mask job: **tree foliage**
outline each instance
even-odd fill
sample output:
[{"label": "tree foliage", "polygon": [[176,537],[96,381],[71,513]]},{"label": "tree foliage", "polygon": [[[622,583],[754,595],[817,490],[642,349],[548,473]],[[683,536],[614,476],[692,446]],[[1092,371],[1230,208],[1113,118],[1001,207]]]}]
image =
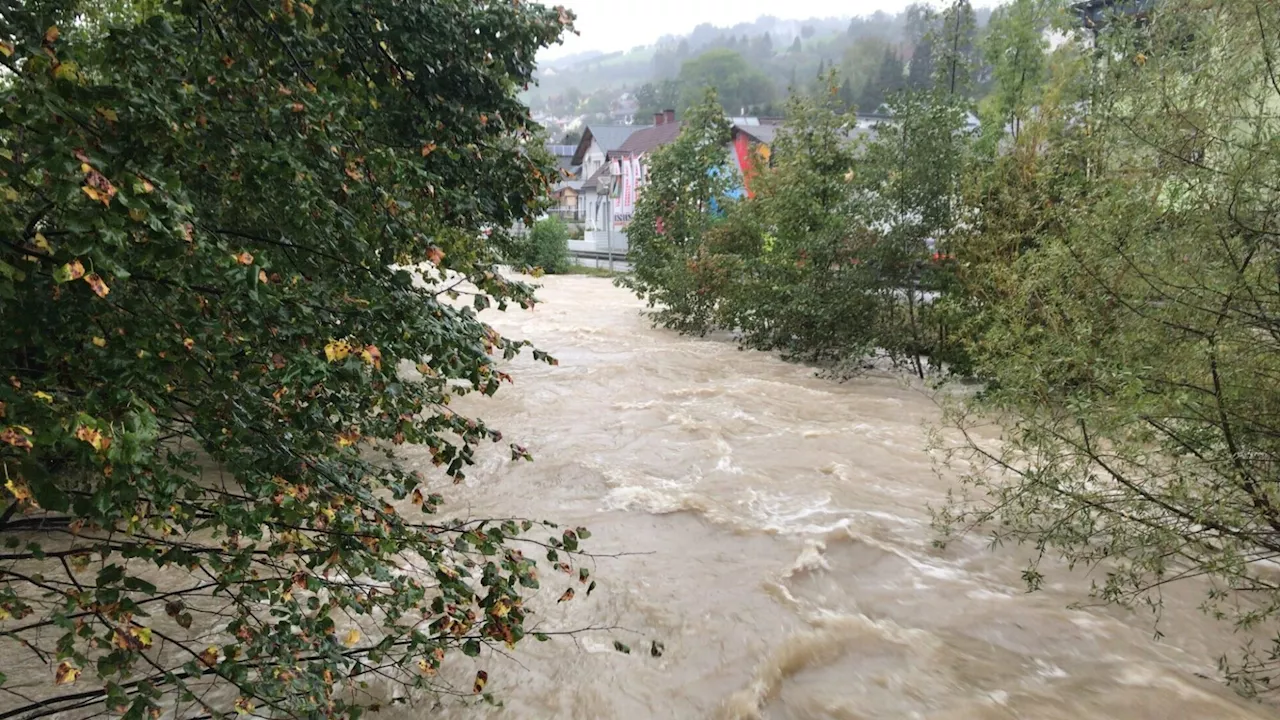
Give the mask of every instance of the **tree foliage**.
[{"label": "tree foliage", "polygon": [[685,332],[701,333],[711,328],[714,299],[703,286],[695,259],[703,235],[713,223],[711,202],[722,198],[726,185],[726,149],[730,128],[714,90],[707,90],[701,102],[686,113],[677,141],[655,151],[649,161],[646,183],[628,227],[629,257],[633,266],[633,273],[620,279],[620,283],[633,290],[653,308],[657,307],[658,322]]},{"label": "tree foliage", "polygon": [[[516,643],[527,633],[525,598],[541,582],[527,550],[547,548],[551,564],[570,563],[584,530],[529,536],[535,524],[517,519],[451,521],[439,515],[441,481],[463,479],[478,443],[500,440],[500,433],[447,407],[460,392],[494,392],[507,377],[494,366],[525,345],[497,334],[474,314],[490,304],[532,303],[530,290],[496,273],[505,227],[534,213],[552,168],[530,148],[542,143],[516,93],[529,82],[538,49],[556,40],[572,20],[568,12],[532,4],[186,0],[128,5],[106,15],[70,0],[0,1],[0,59],[6,104],[0,116],[0,322],[5,366],[0,391],[0,462],[6,482],[0,507],[0,644],[5,658],[42,674],[0,679],[8,716],[121,714],[125,717],[355,717],[381,699],[361,689],[369,679],[449,691],[436,680],[442,659],[456,651],[475,656],[486,643]],[[425,447],[438,470],[406,468],[393,451],[406,442]]]},{"label": "tree foliage", "polygon": [[[1097,48],[1069,42],[1047,59],[1022,64],[1037,51],[1030,3],[1013,3],[998,22],[1007,35],[987,48],[997,56],[1000,116],[1015,118],[1000,152],[975,169],[974,224],[959,246],[978,334],[972,348],[985,391],[951,418],[970,440],[960,452],[971,465],[962,490],[938,516],[944,530],[983,526],[998,541],[1027,542],[1041,558],[1059,556],[1070,564],[1096,569],[1092,592],[1105,601],[1160,610],[1164,585],[1199,577],[1206,611],[1259,642],[1222,661],[1222,670],[1246,692],[1265,687],[1275,676],[1280,647],[1276,616],[1280,598],[1271,563],[1280,555],[1280,496],[1276,492],[1279,384],[1277,193],[1280,21],[1253,2],[1230,0],[1209,6],[1177,1],[1160,4],[1146,23],[1118,14],[1097,35]],[[1002,431],[1000,446],[982,440],[975,426],[993,423]],[[1024,571],[1031,589],[1046,582],[1039,558]],[[1035,89],[1024,85],[1042,66],[1047,80]],[[1028,91],[1039,97],[1031,112]]]},{"label": "tree foliage", "polygon": [[[961,362],[963,350],[950,337],[946,315],[925,306],[924,298],[952,280],[953,268],[934,256],[933,246],[944,244],[956,223],[958,180],[965,158],[964,103],[938,92],[901,93],[889,102],[894,118],[866,137],[846,113],[833,75],[827,77],[827,90],[818,97],[793,96],[766,165],[759,162],[751,182],[753,196],[724,206],[688,205],[695,221],[683,223],[677,252],[650,237],[648,226],[629,231],[638,280],[635,286],[657,307],[656,323],[690,333],[722,328],[735,331],[744,346],[781,352],[785,357],[817,364],[842,375],[861,370],[872,357],[883,355],[923,376],[927,370],[923,355],[941,363]],[[655,164],[649,173],[653,185],[707,172],[692,162],[672,168]],[[652,187],[646,187],[640,203],[648,202]]]},{"label": "tree foliage", "polygon": [[554,274],[568,272],[570,265],[568,249],[569,229],[565,222],[554,216],[537,220],[524,238],[515,243],[513,254],[514,260],[518,265]]},{"label": "tree foliage", "polygon": [[709,51],[683,64],[679,76],[679,82],[682,89],[682,108],[691,108],[703,99],[708,88],[714,89],[724,108],[731,114],[739,114],[744,108],[750,110],[765,105],[773,100],[773,89],[768,78],[748,64],[741,54],[734,50],[717,48]]}]

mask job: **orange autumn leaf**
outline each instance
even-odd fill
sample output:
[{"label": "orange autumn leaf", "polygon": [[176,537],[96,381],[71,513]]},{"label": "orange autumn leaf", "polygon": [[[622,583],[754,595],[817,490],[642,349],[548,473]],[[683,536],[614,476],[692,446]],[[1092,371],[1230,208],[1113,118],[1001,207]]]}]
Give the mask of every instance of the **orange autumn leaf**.
[{"label": "orange autumn leaf", "polygon": [[117,193],[117,189],[107,178],[97,171],[91,169],[86,172],[85,185],[81,188],[90,198],[103,203],[105,207],[109,206],[111,201]]},{"label": "orange autumn leaf", "polygon": [[81,262],[77,259],[63,265],[62,270],[66,277],[70,280],[74,280],[79,279],[84,276],[85,270]]},{"label": "orange autumn leaf", "polygon": [[75,431],[75,437],[80,440],[89,444],[97,451],[101,451],[110,446],[109,439],[105,438],[99,430],[82,425]]},{"label": "orange autumn leaf", "polygon": [[368,345],[360,351],[361,359],[367,364],[373,365],[377,369],[381,369],[381,354],[379,349],[374,345]]},{"label": "orange autumn leaf", "polygon": [[424,675],[428,677],[434,676],[437,672],[435,667],[433,667],[426,659],[418,659],[418,665],[419,671]]},{"label": "orange autumn leaf", "polygon": [[349,447],[357,443],[360,438],[360,434],[354,430],[339,434],[337,438],[337,445],[340,447]]},{"label": "orange autumn leaf", "polygon": [[28,437],[32,434],[31,429],[24,426],[16,425],[7,428],[0,432],[0,442],[25,450],[29,452],[33,447],[31,442]]},{"label": "orange autumn leaf", "polygon": [[52,25],[45,31],[44,38],[46,44],[51,44],[58,40],[60,33],[59,29],[56,25]]},{"label": "orange autumn leaf", "polygon": [[233,255],[233,257],[237,263],[247,266],[253,264],[254,260],[254,256],[250,253],[246,251]]},{"label": "orange autumn leaf", "polygon": [[564,602],[568,601],[573,599],[575,593],[573,588],[569,588],[563,593],[557,601],[557,603]]},{"label": "orange autumn leaf", "polygon": [[444,251],[437,246],[430,246],[427,251],[427,259],[433,264],[439,266],[445,256]]},{"label": "orange autumn leaf", "polygon": [[188,350],[193,350],[195,343],[194,339],[188,337],[183,340],[183,346]]},{"label": "orange autumn leaf", "polygon": [[421,149],[421,156],[426,157],[436,150],[437,146],[435,143],[430,142],[423,145]]},{"label": "orange autumn leaf", "polygon": [[213,666],[217,661],[219,654],[218,648],[214,646],[210,646],[199,654],[199,660],[207,666]]},{"label": "orange autumn leaf", "polygon": [[111,290],[97,273],[89,274],[84,279],[90,286],[94,293],[101,297],[105,298]]}]

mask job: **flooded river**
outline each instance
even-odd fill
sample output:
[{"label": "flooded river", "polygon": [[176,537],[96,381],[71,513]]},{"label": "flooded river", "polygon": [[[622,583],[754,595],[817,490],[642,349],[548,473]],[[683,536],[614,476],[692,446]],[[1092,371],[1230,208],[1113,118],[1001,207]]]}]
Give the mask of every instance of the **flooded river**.
[{"label": "flooded river", "polygon": [[[950,719],[1275,718],[1274,709],[1242,701],[1211,680],[1216,656],[1233,645],[1228,630],[1195,612],[1198,588],[1166,597],[1165,641],[1153,640],[1151,616],[1111,608],[1067,609],[1086,598],[1087,576],[1049,571],[1045,591],[1026,595],[1019,576],[1027,555],[1014,547],[992,552],[978,536],[940,551],[932,548],[927,505],[941,501],[950,481],[938,477],[924,449],[926,428],[939,414],[929,397],[894,378],[864,378],[838,385],[764,353],[741,352],[724,340],[687,338],[649,327],[635,298],[601,278],[547,277],[537,310],[487,314],[501,332],[534,341],[561,361],[555,368],[522,359],[509,369],[517,380],[493,398],[467,398],[460,409],[478,414],[535,454],[535,464],[513,464],[499,451],[485,452],[463,488],[450,488],[455,515],[520,515],[588,526],[594,534],[587,548],[598,553],[641,553],[595,561],[596,592],[561,605],[541,599],[542,628],[613,627],[481,658],[504,708],[478,711],[494,718]],[[478,717],[475,708],[450,704],[434,713],[419,705],[403,717]],[[570,582],[546,579],[541,593],[553,600]],[[634,648],[629,656],[611,648],[616,638]],[[664,646],[660,658],[649,652],[655,640]]]}]

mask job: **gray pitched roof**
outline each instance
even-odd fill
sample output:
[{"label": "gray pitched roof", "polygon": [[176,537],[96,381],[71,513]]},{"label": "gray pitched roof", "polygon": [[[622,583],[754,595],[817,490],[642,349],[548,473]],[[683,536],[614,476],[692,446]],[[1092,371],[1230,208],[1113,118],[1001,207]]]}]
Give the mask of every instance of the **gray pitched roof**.
[{"label": "gray pitched roof", "polygon": [[619,154],[632,155],[648,153],[659,147],[673,142],[680,134],[681,122],[671,122],[639,129],[632,133],[617,149]]},{"label": "gray pitched roof", "polygon": [[573,164],[582,164],[583,158],[593,139],[605,153],[619,149],[634,132],[651,127],[647,125],[587,125],[584,130],[582,138],[573,156]]},{"label": "gray pitched roof", "polygon": [[735,124],[733,128],[735,132],[739,132],[745,134],[750,138],[760,143],[768,145],[772,144],[776,135],[779,126],[775,125],[753,125]]}]

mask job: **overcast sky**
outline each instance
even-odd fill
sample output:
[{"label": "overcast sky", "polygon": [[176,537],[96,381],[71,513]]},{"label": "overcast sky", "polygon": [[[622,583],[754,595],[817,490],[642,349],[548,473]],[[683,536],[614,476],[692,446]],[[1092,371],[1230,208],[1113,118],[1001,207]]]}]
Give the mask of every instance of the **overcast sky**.
[{"label": "overcast sky", "polygon": [[568,35],[563,45],[550,47],[540,56],[547,59],[590,50],[610,52],[650,44],[663,35],[684,35],[703,22],[726,27],[742,22],[750,22],[763,15],[772,15],[781,19],[798,19],[868,15],[878,10],[895,13],[910,4],[911,0],[773,0],[543,0],[547,5],[562,4],[576,12],[579,36]]}]

